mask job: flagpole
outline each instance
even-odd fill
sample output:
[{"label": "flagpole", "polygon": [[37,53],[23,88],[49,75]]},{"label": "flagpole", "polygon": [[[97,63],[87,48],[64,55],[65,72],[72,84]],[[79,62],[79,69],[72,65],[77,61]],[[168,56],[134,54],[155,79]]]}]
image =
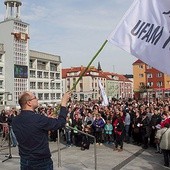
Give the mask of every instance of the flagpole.
[{"label": "flagpole", "polygon": [[[76,88],[76,86],[82,77],[88,69],[92,63],[100,53],[105,46],[108,41],[109,40],[105,40],[101,47],[100,48],[89,63],[85,69],[77,80],[73,85],[73,86],[70,91],[71,91]],[[59,104],[56,108],[56,114],[60,108],[60,106]]]},{"label": "flagpole", "polygon": [[[73,85],[73,86],[70,91],[71,91],[76,88],[76,86],[82,77],[88,69],[92,63],[100,53],[105,46],[108,41],[109,40],[105,40],[101,47],[100,48],[96,53],[85,69],[81,74],[79,78],[77,80]],[[60,106],[59,104],[57,108],[56,106],[56,111],[57,113],[60,108]]]},{"label": "flagpole", "polygon": [[109,40],[105,40],[105,41],[97,52],[87,66],[81,74],[80,76],[75,83],[74,83],[72,88],[71,89],[71,90],[75,89],[78,83],[86,72],[92,63],[100,53],[105,46],[108,41]]}]

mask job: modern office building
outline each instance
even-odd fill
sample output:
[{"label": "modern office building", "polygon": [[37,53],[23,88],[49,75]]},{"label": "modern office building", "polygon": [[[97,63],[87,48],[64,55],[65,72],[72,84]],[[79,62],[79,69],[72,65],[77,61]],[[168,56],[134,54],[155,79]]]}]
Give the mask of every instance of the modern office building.
[{"label": "modern office building", "polygon": [[20,0],[5,0],[4,3],[6,7],[6,12],[5,16],[4,21],[0,22],[0,58],[0,105],[7,106],[14,106],[18,104],[18,97],[22,91],[33,90],[40,99],[40,103],[47,103],[56,102],[60,100],[61,96],[61,60],[60,56],[47,54],[41,52],[31,51],[29,48],[29,24],[22,21],[21,18],[20,9],[22,4]]},{"label": "modern office building", "polygon": [[49,104],[55,105],[55,104],[60,102],[61,100],[62,91],[61,72],[61,60],[60,56],[44,53],[36,51],[30,50],[30,55],[29,53],[30,58],[29,63],[29,77],[30,77],[29,81],[29,85],[30,91],[34,92],[39,99],[39,103],[48,105]]}]

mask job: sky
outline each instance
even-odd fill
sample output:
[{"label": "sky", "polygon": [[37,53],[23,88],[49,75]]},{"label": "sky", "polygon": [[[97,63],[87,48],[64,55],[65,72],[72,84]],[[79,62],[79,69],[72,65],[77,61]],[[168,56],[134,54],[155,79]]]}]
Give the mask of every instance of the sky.
[{"label": "sky", "polygon": [[[21,20],[29,24],[29,32],[30,42],[29,40],[30,49],[43,52],[61,56],[62,63],[62,67],[65,68],[80,66],[87,66],[93,57],[100,48],[109,35],[114,29],[127,10],[130,6],[134,0],[47,0],[21,0],[22,4],[21,9]],[[138,59],[132,56],[132,55],[113,45],[108,42],[97,58],[96,58],[92,64],[93,66],[97,67],[99,61],[102,69],[104,71],[114,72],[120,74],[132,74],[132,63]],[[4,20],[5,13],[5,9],[4,0],[0,0],[0,21]]]}]

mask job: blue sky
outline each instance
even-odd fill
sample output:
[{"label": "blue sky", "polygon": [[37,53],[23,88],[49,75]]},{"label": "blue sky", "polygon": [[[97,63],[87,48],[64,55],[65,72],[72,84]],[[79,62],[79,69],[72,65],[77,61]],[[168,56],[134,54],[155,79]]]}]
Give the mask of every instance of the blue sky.
[{"label": "blue sky", "polygon": [[[101,46],[106,39],[109,34],[111,33],[132,3],[134,0],[53,0],[49,1],[45,0],[21,0],[22,4],[21,9],[21,19],[22,21],[30,24],[29,32],[30,40],[30,49],[44,52],[53,54],[60,55],[62,60],[63,66],[65,68],[67,67],[82,66],[80,65],[87,66],[89,62]],[[100,54],[92,64],[97,67],[97,63],[100,62],[103,70],[123,74],[132,74],[132,63],[138,59],[117,47],[109,43],[107,43],[105,47]],[[0,0],[0,21],[3,21],[5,14],[5,9],[4,0]]]}]

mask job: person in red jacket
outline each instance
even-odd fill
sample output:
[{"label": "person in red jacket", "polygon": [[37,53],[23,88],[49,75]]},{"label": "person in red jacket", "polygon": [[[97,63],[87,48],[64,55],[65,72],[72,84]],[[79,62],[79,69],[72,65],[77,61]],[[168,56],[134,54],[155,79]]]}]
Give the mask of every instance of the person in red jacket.
[{"label": "person in red jacket", "polygon": [[170,120],[169,113],[168,111],[164,111],[162,114],[162,122],[160,124],[162,129],[163,128],[164,128],[166,124],[170,124]]},{"label": "person in red jacket", "polygon": [[115,140],[115,148],[112,150],[118,150],[118,152],[123,151],[123,146],[124,132],[124,124],[123,120],[121,116],[120,115],[117,119],[117,124],[116,124],[114,129],[115,137],[116,137]]}]

